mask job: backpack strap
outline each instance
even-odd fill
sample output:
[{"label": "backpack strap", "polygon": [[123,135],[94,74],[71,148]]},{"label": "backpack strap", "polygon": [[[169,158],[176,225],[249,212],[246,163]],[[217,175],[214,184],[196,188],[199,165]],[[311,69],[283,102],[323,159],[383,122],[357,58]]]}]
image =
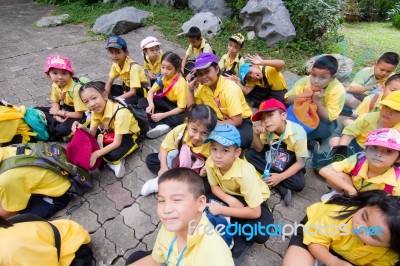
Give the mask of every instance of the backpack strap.
[{"label": "backpack strap", "polygon": [[[385,187],[384,189],[387,193],[391,195],[393,192],[394,186],[386,184],[385,183]],[[395,166],[394,167],[395,174],[396,180],[397,181],[399,179],[400,175],[400,168]]]},{"label": "backpack strap", "polygon": [[369,107],[369,111],[371,111],[374,107],[376,103],[379,96],[379,94],[375,94],[371,100]]},{"label": "backpack strap", "polygon": [[61,240],[60,234],[59,231],[56,226],[52,224],[44,219],[36,215],[32,214],[19,214],[21,215],[13,216],[7,220],[13,223],[33,222],[37,221],[42,222],[49,224],[53,231],[55,240],[55,246],[57,250],[57,257],[58,261],[60,260]]},{"label": "backpack strap", "polygon": [[181,75],[178,73],[174,79],[171,83],[169,87],[165,90],[164,89],[161,93],[155,94],[154,93],[154,98],[160,98],[164,97],[167,93],[169,93],[177,82],[179,78]]},{"label": "backpack strap", "polygon": [[362,154],[357,157],[357,162],[355,168],[349,173],[353,176],[356,176],[359,172],[363,164],[366,160],[365,154],[364,153],[360,153]]},{"label": "backpack strap", "polygon": [[262,68],[263,82],[266,87],[267,85],[267,88],[271,89],[271,87],[269,85],[268,80],[265,73],[266,68],[265,64]]},{"label": "backpack strap", "polygon": [[[230,72],[233,74],[234,73],[236,73],[234,71],[236,67],[238,62],[236,60],[233,65],[229,71]],[[242,57],[239,53],[239,55],[238,58],[239,62]]]}]

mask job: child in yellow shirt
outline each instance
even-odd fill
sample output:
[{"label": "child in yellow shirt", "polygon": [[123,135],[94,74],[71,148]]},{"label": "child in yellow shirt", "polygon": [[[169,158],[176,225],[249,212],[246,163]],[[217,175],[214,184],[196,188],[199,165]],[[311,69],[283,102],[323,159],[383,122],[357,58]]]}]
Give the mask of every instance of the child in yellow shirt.
[{"label": "child in yellow shirt", "polygon": [[144,62],[144,68],[146,73],[150,80],[150,85],[153,85],[154,82],[157,74],[161,74],[161,61],[162,55],[160,47],[160,43],[156,38],[152,36],[147,37],[141,41],[141,48],[143,52]]},{"label": "child in yellow shirt", "polygon": [[228,42],[227,53],[222,56],[218,64],[218,65],[222,72],[224,76],[230,77],[232,75],[237,76],[239,71],[240,66],[244,64],[245,63],[244,59],[241,55],[240,53],[243,47],[244,43],[244,37],[241,33],[236,33],[229,38]]}]

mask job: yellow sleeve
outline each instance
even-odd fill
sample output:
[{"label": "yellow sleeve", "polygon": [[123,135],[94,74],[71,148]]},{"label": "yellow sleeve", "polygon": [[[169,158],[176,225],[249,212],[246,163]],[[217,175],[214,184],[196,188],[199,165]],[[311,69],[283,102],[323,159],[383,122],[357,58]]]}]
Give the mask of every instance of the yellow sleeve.
[{"label": "yellow sleeve", "polygon": [[284,98],[287,99],[289,96],[298,95],[302,93],[311,85],[310,80],[310,76],[309,76],[302,78],[297,81],[296,82],[290,90],[285,94]]},{"label": "yellow sleeve", "polygon": [[366,97],[365,97],[358,107],[354,111],[357,116],[359,116],[361,115],[369,112],[369,107],[371,103],[371,95]]},{"label": "yellow sleeve", "polygon": [[356,155],[353,155],[344,160],[337,162],[335,162],[330,165],[336,172],[341,173],[345,173],[349,174],[355,167],[357,163],[357,158],[358,154],[354,154]]},{"label": "yellow sleeve", "polygon": [[60,99],[59,94],[57,89],[54,85],[53,83],[51,90],[51,94],[50,97],[51,101],[55,103],[59,103],[60,101]]},{"label": "yellow sleeve", "polygon": [[207,42],[206,41],[204,48],[203,49],[203,53],[213,53],[213,51],[209,43]]},{"label": "yellow sleeve", "polygon": [[242,180],[240,187],[240,193],[244,198],[247,204],[250,208],[254,208],[260,206],[263,201],[264,201],[262,192],[260,188],[259,181],[259,176],[257,172],[254,167],[249,163],[243,161],[242,174],[243,179]]},{"label": "yellow sleeve", "polygon": [[[164,263],[166,259],[166,254],[162,243],[161,242],[167,238],[168,238],[168,235],[163,225],[157,235],[156,241],[153,248],[152,253],[151,255],[154,260],[159,263]],[[166,247],[167,249],[170,247]]]},{"label": "yellow sleeve", "polygon": [[118,78],[120,75],[120,73],[116,71],[116,69],[114,65],[114,62],[110,69],[109,73],[109,77],[113,78],[114,79]]},{"label": "yellow sleeve", "polygon": [[188,49],[186,50],[185,55],[189,55],[192,54],[192,45],[189,45]]},{"label": "yellow sleeve", "polygon": [[[114,130],[115,134],[122,134],[120,135],[127,134],[133,134],[139,132],[140,130],[137,123],[136,119],[134,118],[132,113],[126,108],[120,108],[122,109],[118,110],[115,116],[114,126]],[[132,122],[136,122],[136,127],[132,128],[131,127],[132,120],[136,120]],[[131,131],[133,128],[133,132]]]},{"label": "yellow sleeve", "polygon": [[264,75],[266,75],[267,79],[273,90],[277,91],[286,89],[287,87],[285,80],[281,72],[276,70],[276,68],[267,66],[265,71]]},{"label": "yellow sleeve", "polygon": [[210,186],[214,186],[218,185],[218,183],[215,176],[212,166],[212,160],[210,156],[206,161],[206,168],[207,176]]},{"label": "yellow sleeve", "polygon": [[83,112],[87,110],[87,106],[83,103],[81,98],[79,94],[79,90],[78,87],[74,93],[75,93],[73,99],[74,106],[74,110],[78,112]]},{"label": "yellow sleeve", "polygon": [[[354,122],[344,128],[342,132],[342,135],[347,135],[351,136],[356,137],[361,134],[364,133],[365,123],[368,123],[365,118],[366,118],[367,114],[366,114],[359,116]],[[367,129],[368,131],[368,128]]]},{"label": "yellow sleeve", "polygon": [[223,55],[219,61],[218,65],[220,69],[225,69],[225,62],[224,57]]},{"label": "yellow sleeve", "polygon": [[161,147],[166,150],[169,151],[179,148],[177,146],[178,138],[183,137],[182,135],[184,130],[186,126],[186,124],[183,124],[176,127],[169,132],[164,139],[161,144]]},{"label": "yellow sleeve", "polygon": [[[7,211],[12,212],[20,211],[26,208],[31,195],[31,193],[28,187],[25,183],[17,182],[9,182],[13,178],[17,178],[15,175],[24,174],[24,168],[17,168],[9,170],[5,172],[0,175],[0,202],[2,205],[3,209]],[[17,170],[21,169],[21,171]]]},{"label": "yellow sleeve", "polygon": [[324,96],[324,94],[321,100],[327,110],[329,116],[329,120],[332,121],[336,120],[339,116],[344,106],[345,101],[346,97],[346,93],[343,86],[339,81],[335,80],[336,81],[331,81],[337,83],[335,84],[331,84],[335,86],[330,90],[328,95]]}]

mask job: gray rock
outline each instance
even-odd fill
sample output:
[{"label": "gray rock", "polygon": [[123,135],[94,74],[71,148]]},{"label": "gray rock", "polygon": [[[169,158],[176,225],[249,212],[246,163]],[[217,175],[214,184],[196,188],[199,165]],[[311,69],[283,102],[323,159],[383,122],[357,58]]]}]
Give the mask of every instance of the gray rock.
[{"label": "gray rock", "polygon": [[[350,80],[350,76],[352,72],[352,69],[354,64],[353,60],[343,55],[339,54],[329,54],[335,57],[338,61],[339,66],[338,69],[337,76],[338,74],[338,80],[342,82],[347,82]],[[307,73],[310,73],[313,65],[317,59],[318,58],[323,55],[318,55],[314,57],[313,57],[306,62],[305,66]]]},{"label": "gray rock", "polygon": [[125,3],[128,1],[126,0],[103,0],[103,3],[107,4],[108,3],[113,3],[120,4]]},{"label": "gray rock", "polygon": [[194,15],[190,20],[185,22],[182,26],[183,31],[180,35],[187,33],[189,29],[193,26],[197,27],[201,30],[202,34],[206,39],[210,39],[215,35],[221,30],[222,23],[221,19],[210,12],[202,12]]},{"label": "gray rock", "polygon": [[188,4],[189,8],[194,12],[192,13],[207,12],[211,12],[215,14],[216,16],[221,17],[229,17],[233,14],[234,10],[228,6],[226,5],[226,1],[224,0],[188,0]]},{"label": "gray rock", "polygon": [[169,6],[174,6],[175,2],[175,0],[150,0],[149,3],[154,6],[154,5]]},{"label": "gray rock", "polygon": [[37,27],[52,27],[62,25],[64,21],[68,19],[69,18],[69,14],[61,14],[63,15],[54,16],[44,17],[37,21],[35,24]]},{"label": "gray rock", "polygon": [[249,30],[254,30],[259,38],[266,40],[268,46],[271,46],[281,41],[286,41],[292,38],[296,35],[295,29],[290,19],[290,16],[288,11],[281,0],[249,0],[246,5],[241,11],[239,15],[240,26]]},{"label": "gray rock", "polygon": [[139,10],[133,7],[127,7],[111,13],[101,16],[96,20],[94,25],[92,29],[94,33],[100,33],[108,35],[117,35],[124,34],[140,27],[141,27],[144,22],[150,15],[150,13],[146,11]]}]

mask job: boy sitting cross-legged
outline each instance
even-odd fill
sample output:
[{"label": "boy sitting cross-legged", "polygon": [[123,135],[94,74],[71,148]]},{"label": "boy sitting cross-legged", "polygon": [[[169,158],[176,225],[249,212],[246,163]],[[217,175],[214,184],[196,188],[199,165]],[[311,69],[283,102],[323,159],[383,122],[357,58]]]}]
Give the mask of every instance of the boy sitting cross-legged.
[{"label": "boy sitting cross-legged", "polygon": [[270,192],[268,187],[259,177],[255,168],[249,163],[239,158],[241,151],[241,141],[239,131],[233,126],[229,124],[221,124],[216,127],[205,141],[205,143],[210,142],[210,151],[211,155],[206,162],[206,170],[211,189],[212,194],[229,206],[224,206],[218,203],[213,202],[208,204],[209,211],[214,215],[222,215],[231,217],[231,223],[236,223],[240,225],[246,225],[247,228],[243,228],[241,235],[234,235],[234,246],[232,250],[232,254],[234,258],[238,258],[255,242],[262,244],[268,240],[269,236],[268,234],[251,233],[248,227],[253,227],[257,225],[267,226],[273,222],[272,214],[267,206],[266,201],[270,196]]},{"label": "boy sitting cross-legged", "polygon": [[223,266],[233,266],[234,264],[229,248],[222,238],[213,228],[211,224],[203,212],[206,206],[206,198],[204,194],[204,187],[202,178],[195,172],[188,168],[174,168],[167,171],[160,176],[158,182],[158,198],[157,213],[161,221],[162,226],[157,236],[156,242],[152,251],[138,251],[132,254],[127,260],[126,265],[145,265],[143,266],[160,265]]}]

